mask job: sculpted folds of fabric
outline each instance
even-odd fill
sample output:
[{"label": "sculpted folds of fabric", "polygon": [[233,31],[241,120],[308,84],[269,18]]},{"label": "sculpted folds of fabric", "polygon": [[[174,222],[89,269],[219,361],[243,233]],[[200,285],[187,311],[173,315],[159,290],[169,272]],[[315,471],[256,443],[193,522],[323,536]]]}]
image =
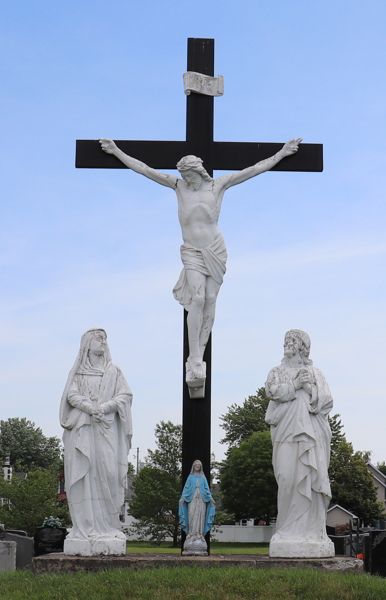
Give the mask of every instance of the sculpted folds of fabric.
[{"label": "sculpted folds of fabric", "polygon": [[[131,447],[132,427],[131,412],[132,394],[120,369],[111,362],[110,354],[107,348],[103,366],[99,369],[93,368],[88,359],[88,349],[92,333],[86,332],[82,339],[80,353],[70,374],[63,395],[61,405],[61,423],[64,428],[63,440],[65,452],[65,478],[67,495],[73,526],[65,541],[68,548],[71,541],[95,542],[99,540],[115,538],[121,540],[126,539],[120,528],[119,515],[123,504],[128,464],[128,453]],[[103,417],[98,421],[93,417],[92,410],[96,407],[102,411]]]},{"label": "sculpted folds of fabric", "polygon": [[[305,555],[326,556],[333,556],[333,549],[326,532],[326,513],[331,497],[331,492],[328,474],[330,455],[331,432],[328,420],[328,414],[332,407],[333,402],[328,385],[321,371],[312,366],[312,362],[307,358],[302,365],[293,365],[289,359],[285,357],[281,365],[271,370],[266,383],[266,392],[270,399],[265,421],[270,425],[273,445],[273,467],[278,486],[278,514],[275,534],[271,541],[270,556],[301,556]],[[296,389],[296,381],[300,372],[307,370],[307,388]]]}]

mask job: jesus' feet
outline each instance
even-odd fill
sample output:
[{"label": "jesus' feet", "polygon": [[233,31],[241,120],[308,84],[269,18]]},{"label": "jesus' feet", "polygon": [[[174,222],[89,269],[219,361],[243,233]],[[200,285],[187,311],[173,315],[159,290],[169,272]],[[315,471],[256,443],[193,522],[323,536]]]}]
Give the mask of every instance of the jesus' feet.
[{"label": "jesus' feet", "polygon": [[191,373],[191,378],[196,379],[200,379],[205,378],[205,371],[204,371],[202,359],[199,357],[193,357],[189,356],[187,360]]}]

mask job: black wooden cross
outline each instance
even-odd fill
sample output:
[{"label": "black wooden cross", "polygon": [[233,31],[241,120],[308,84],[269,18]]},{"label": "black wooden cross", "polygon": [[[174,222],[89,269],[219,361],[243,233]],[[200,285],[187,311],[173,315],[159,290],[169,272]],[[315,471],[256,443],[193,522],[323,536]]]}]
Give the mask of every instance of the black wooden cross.
[{"label": "black wooden cross", "polygon": [[[282,143],[217,142],[213,140],[214,108],[214,98],[192,92],[187,98],[186,141],[114,141],[122,151],[156,169],[175,169],[178,161],[184,156],[192,154],[203,159],[205,168],[212,177],[214,170],[241,170],[275,154],[283,147]],[[206,366],[205,399],[191,399],[185,379],[185,365],[189,352],[186,311],[184,311],[183,401],[183,440],[182,483],[184,484],[195,459],[200,459],[206,476],[210,481],[211,387],[211,335],[208,342],[204,356]],[[319,144],[301,144],[297,153],[280,161],[271,171],[296,171],[321,172],[323,168],[323,146]],[[118,158],[102,151],[98,140],[78,140],[76,147],[76,168],[126,168]],[[214,76],[214,39],[188,38],[187,70]]]}]

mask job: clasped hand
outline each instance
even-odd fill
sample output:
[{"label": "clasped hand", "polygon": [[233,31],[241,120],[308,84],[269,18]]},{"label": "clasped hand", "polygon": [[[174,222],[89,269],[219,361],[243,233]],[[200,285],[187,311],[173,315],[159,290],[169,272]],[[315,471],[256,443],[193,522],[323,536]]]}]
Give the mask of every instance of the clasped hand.
[{"label": "clasped hand", "polygon": [[303,388],[307,393],[312,394],[311,377],[311,375],[308,369],[301,369],[293,382],[296,390]]},{"label": "clasped hand", "polygon": [[95,421],[98,423],[103,419],[104,414],[99,406],[96,406],[92,408],[92,415]]}]

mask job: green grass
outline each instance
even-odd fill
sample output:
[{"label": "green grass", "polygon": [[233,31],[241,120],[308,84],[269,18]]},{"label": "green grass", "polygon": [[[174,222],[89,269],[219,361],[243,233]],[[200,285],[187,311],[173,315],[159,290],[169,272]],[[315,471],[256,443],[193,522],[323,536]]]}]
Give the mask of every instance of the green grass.
[{"label": "green grass", "polygon": [[175,567],[171,568],[149,569],[137,571],[115,570],[90,574],[46,575],[35,576],[28,572],[17,572],[0,574],[0,600],[210,600],[386,600],[386,580],[380,578],[363,575],[325,573],[309,570],[262,570],[251,568],[224,567],[220,568]]},{"label": "green grass", "polygon": [[[211,542],[211,554],[268,554],[268,544],[256,543],[239,543],[217,542]],[[173,548],[170,542],[162,542],[160,546],[151,545],[150,542],[142,542],[135,541],[127,543],[127,553],[150,553],[173,554],[180,554],[180,548]]]}]

